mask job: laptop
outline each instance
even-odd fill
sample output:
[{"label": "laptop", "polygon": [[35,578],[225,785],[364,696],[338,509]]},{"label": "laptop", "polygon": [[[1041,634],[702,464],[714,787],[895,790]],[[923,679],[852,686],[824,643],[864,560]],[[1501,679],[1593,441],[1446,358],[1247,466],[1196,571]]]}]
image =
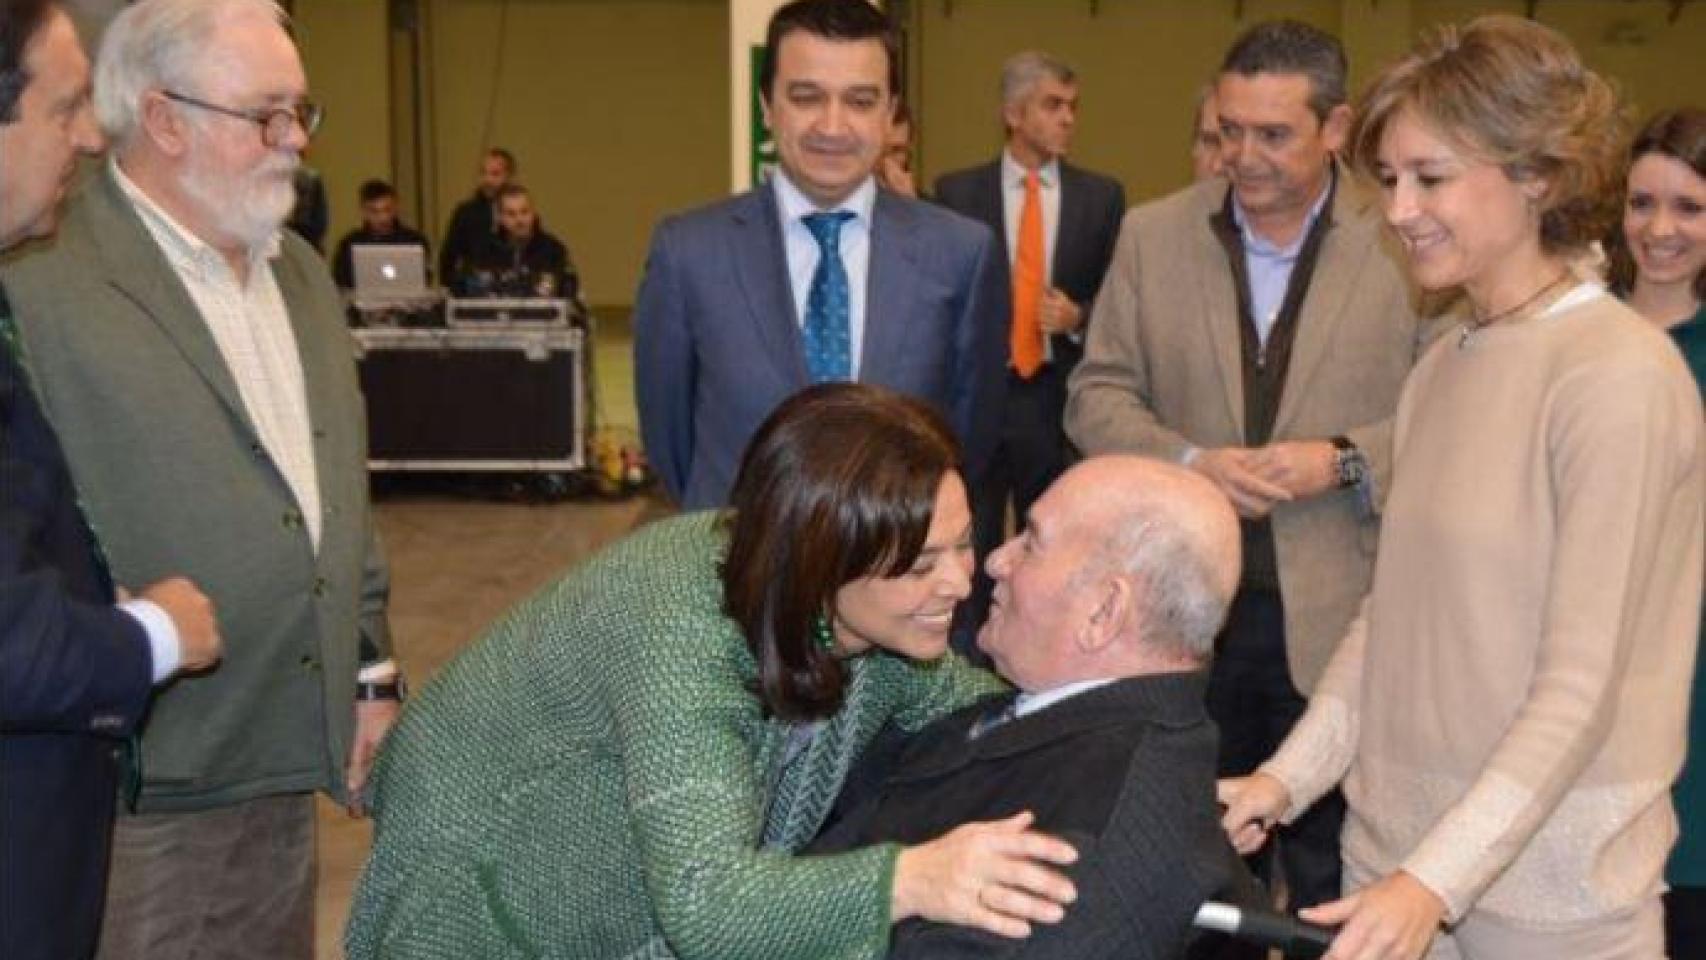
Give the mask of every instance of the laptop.
[{"label": "laptop", "polygon": [[362,244],[351,247],[355,299],[359,301],[414,301],[432,298],[426,284],[425,248],[416,244]]}]

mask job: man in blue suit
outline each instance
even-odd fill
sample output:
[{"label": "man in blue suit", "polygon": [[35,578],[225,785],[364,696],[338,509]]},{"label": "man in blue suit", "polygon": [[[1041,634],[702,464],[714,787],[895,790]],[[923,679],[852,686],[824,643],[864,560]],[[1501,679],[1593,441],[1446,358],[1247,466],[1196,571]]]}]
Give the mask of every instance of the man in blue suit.
[{"label": "man in blue suit", "polygon": [[[186,579],[167,579],[138,592],[137,598],[115,606],[115,588],[80,510],[60,447],[19,362],[10,307],[0,288],[0,955],[11,960],[76,960],[92,955],[101,912],[121,739],[135,732],[154,686],[180,669],[204,669],[219,658],[220,645],[210,601]],[[0,0],[0,239],[0,251],[53,231],[58,203],[80,153],[94,153],[102,145],[89,111],[89,68],[69,18],[48,0]]]},{"label": "man in blue suit", "polygon": [[795,0],[772,16],[760,79],[765,119],[775,138],[781,163],[768,182],[740,196],[667,219],[656,230],[635,309],[635,365],[638,406],[646,450],[669,493],[690,510],[724,503],[742,451],[758,424],[787,396],[815,381],[848,380],[876,383],[932,401],[947,415],[964,445],[968,478],[977,475],[995,439],[1006,356],[1007,295],[1001,283],[1001,247],[987,227],[943,209],[878,189],[873,176],[895,108],[899,83],[898,38],[884,15],[864,0]]}]

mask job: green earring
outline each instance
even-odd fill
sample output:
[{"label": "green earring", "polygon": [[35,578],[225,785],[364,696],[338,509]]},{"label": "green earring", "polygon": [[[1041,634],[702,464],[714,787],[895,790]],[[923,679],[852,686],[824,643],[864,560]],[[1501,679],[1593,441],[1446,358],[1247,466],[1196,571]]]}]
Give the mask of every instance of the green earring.
[{"label": "green earring", "polygon": [[816,647],[827,654],[834,649],[835,640],[831,626],[827,618],[820,613],[814,620],[812,626],[812,639]]}]

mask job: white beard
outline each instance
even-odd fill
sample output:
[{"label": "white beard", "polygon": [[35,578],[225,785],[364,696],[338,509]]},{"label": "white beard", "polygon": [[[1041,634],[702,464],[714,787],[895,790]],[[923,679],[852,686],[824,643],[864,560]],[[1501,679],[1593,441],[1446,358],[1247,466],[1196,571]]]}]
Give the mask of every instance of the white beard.
[{"label": "white beard", "polygon": [[241,240],[251,249],[259,249],[271,239],[287,219],[295,205],[295,193],[292,176],[300,161],[296,155],[273,151],[260,166],[244,173],[231,173],[219,169],[203,160],[215,148],[203,140],[204,134],[198,132],[179,181],[181,190],[221,232]]}]

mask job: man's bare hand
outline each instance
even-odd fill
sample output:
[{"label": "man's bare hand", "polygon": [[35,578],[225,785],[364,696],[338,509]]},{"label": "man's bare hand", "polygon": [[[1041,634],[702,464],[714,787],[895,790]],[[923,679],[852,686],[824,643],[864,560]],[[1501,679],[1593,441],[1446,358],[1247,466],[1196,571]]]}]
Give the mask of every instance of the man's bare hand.
[{"label": "man's bare hand", "polygon": [[1051,287],[1045,290],[1039,308],[1041,326],[1046,334],[1061,335],[1073,333],[1079,330],[1083,321],[1082,311],[1078,304],[1059,289]]},{"label": "man's bare hand", "polygon": [[384,738],[394,724],[400,712],[401,704],[395,700],[360,700],[356,704],[356,722],[354,738],[346,768],[347,808],[351,817],[360,817],[368,813],[365,801],[365,790],[373,764]]},{"label": "man's bare hand", "polygon": [[1253,450],[1247,462],[1248,467],[1272,483],[1287,490],[1292,499],[1302,500],[1327,492],[1337,487],[1337,456],[1335,448],[1330,441],[1289,441],[1275,443]]},{"label": "man's bare hand", "polygon": [[1258,452],[1244,448],[1225,447],[1201,450],[1189,465],[1214,482],[1227,497],[1241,516],[1252,519],[1266,517],[1276,503],[1292,500],[1291,492],[1255,469],[1252,461]]},{"label": "man's bare hand", "polygon": [[214,604],[193,582],[181,577],[172,577],[155,583],[141,590],[138,598],[156,604],[170,617],[177,631],[180,647],[180,672],[195,672],[210,668],[222,658],[223,642],[218,629]]}]

